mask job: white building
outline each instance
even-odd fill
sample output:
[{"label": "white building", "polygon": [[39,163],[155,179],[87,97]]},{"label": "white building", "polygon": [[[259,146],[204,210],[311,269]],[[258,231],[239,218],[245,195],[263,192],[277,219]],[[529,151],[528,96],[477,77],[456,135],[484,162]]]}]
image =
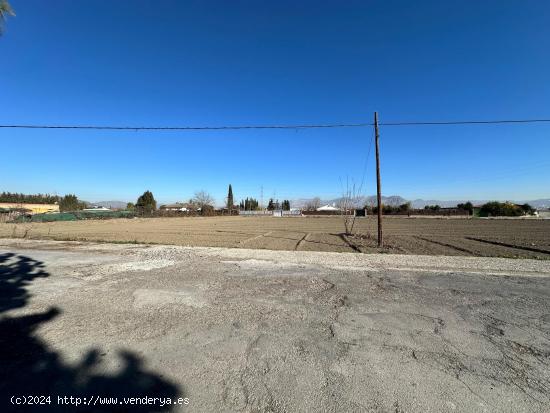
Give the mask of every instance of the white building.
[{"label": "white building", "polygon": [[327,205],[322,206],[316,209],[316,211],[340,211],[340,208],[337,208],[334,204],[332,205],[327,204]]},{"label": "white building", "polygon": [[110,211],[112,210],[103,206],[93,206],[88,208],[83,209],[83,211],[87,211],[88,212],[93,211],[91,212],[104,211]]},{"label": "white building", "polygon": [[[174,203],[176,204],[161,205],[160,208],[162,210],[167,211],[188,212],[191,210],[189,204],[183,203]],[[200,211],[200,208],[198,208],[197,211]]]}]

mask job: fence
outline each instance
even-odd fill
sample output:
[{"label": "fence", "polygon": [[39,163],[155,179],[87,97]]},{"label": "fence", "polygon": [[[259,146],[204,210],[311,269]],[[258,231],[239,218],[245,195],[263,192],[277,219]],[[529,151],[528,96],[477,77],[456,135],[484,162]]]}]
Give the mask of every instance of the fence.
[{"label": "fence", "polygon": [[186,211],[178,211],[161,209],[153,212],[145,217],[187,217],[210,216],[220,216],[239,215],[239,211],[235,209],[231,209],[231,214],[228,209],[205,209],[201,211],[192,210]]},{"label": "fence", "polygon": [[271,216],[275,217],[292,216],[302,216],[302,210],[263,210],[261,211],[239,211],[239,215],[246,216]]},{"label": "fence", "polygon": [[0,223],[4,223],[13,221],[14,220],[18,217],[24,214],[23,212],[5,209],[0,209]]},{"label": "fence", "polygon": [[283,210],[282,213],[283,216],[302,216],[302,211],[300,210]]},{"label": "fence", "polygon": [[[343,211],[302,211],[302,215],[309,216],[337,216],[344,215]],[[344,214],[346,215],[353,215],[355,211],[351,210]]]},{"label": "fence", "polygon": [[241,211],[243,210],[239,211],[239,215],[246,216],[271,216],[273,215],[273,211],[264,210],[258,211]]}]

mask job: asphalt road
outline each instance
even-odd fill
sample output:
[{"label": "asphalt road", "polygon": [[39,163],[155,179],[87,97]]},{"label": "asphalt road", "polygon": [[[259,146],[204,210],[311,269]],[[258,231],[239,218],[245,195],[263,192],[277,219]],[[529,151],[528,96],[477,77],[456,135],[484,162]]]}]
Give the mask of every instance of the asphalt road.
[{"label": "asphalt road", "polygon": [[[144,411],[343,412],[544,412],[550,404],[550,261],[489,258],[306,252],[13,240],[0,239],[0,360],[2,367],[0,393],[2,410],[25,411],[60,411],[57,396],[73,396],[95,402],[79,411]],[[161,404],[109,406],[98,404],[98,396],[163,398]],[[10,404],[11,395],[51,395],[51,405],[17,406]],[[80,410],[65,404],[66,411]]]}]

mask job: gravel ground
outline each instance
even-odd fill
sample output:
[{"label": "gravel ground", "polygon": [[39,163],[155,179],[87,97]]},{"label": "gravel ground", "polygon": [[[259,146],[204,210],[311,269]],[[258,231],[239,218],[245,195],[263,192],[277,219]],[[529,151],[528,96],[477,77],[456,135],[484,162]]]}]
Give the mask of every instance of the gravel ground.
[{"label": "gravel ground", "polygon": [[375,253],[379,252],[403,254],[450,255],[550,259],[550,220],[536,219],[450,219],[387,217],[384,222],[385,236],[385,249],[378,249],[376,241],[376,220],[372,217],[356,219],[356,236],[350,237],[341,235],[344,229],[342,217],[307,217],[285,218],[261,217],[188,217],[184,218],[123,219],[25,224],[0,224],[0,237],[61,240],[125,242],[167,244],[187,246],[202,246],[282,250],[352,252]]},{"label": "gravel ground", "polygon": [[[97,394],[117,396],[188,397],[189,404],[129,409],[144,411],[342,412],[544,412],[550,403],[550,262],[542,260],[316,252],[107,244],[2,239],[0,243],[0,325],[0,350],[3,373],[0,383],[1,403],[10,411],[6,396],[14,394],[77,395],[90,398]],[[114,411],[113,406],[95,406],[80,411]]]}]

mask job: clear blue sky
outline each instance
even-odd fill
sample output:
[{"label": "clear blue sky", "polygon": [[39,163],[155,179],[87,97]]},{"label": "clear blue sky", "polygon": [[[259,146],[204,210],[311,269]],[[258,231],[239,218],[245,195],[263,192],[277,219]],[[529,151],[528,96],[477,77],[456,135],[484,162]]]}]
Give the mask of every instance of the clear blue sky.
[{"label": "clear blue sky", "polygon": [[[4,36],[0,37],[0,124],[81,124],[149,126],[369,122],[376,109],[382,121],[535,118],[550,118],[550,2],[544,1],[292,1],[74,1],[10,0],[18,16],[8,20]],[[321,130],[266,130],[211,132],[124,132],[33,130],[1,130],[0,190],[34,193],[74,193],[86,200],[132,200],[149,188],[161,203],[189,199],[195,190],[206,189],[221,202],[232,182],[236,198],[259,195],[263,185],[265,198],[336,197],[341,193],[339,179],[348,176],[360,182],[372,132],[370,128]],[[550,124],[531,125],[387,127],[381,129],[383,193],[413,199],[529,199],[550,197]],[[374,159],[372,152],[367,166],[364,193],[375,194]]]}]

